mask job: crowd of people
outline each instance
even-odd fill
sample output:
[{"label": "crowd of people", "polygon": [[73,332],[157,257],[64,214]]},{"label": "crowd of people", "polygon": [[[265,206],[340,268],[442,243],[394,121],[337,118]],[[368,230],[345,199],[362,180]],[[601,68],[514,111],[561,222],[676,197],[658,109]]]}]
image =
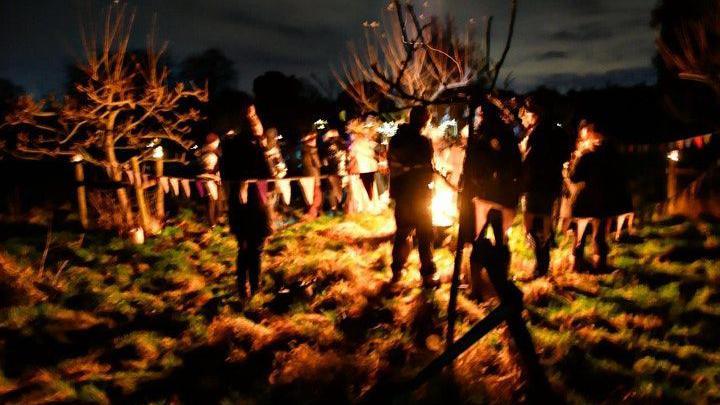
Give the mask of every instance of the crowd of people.
[{"label": "crowd of people", "polygon": [[[534,277],[545,277],[550,271],[550,253],[555,241],[555,219],[560,217],[565,229],[570,218],[589,219],[590,227],[576,230],[573,254],[575,271],[603,271],[607,265],[608,245],[606,239],[607,229],[613,217],[632,211],[632,201],[614,148],[592,122],[582,121],[575,136],[548,118],[543,106],[530,97],[517,107],[489,97],[480,99],[472,108],[458,200],[462,240],[472,244],[470,284],[476,298],[482,298],[481,273],[492,262],[500,269],[509,263],[508,233],[518,209],[522,210],[523,224],[535,256]],[[315,179],[312,198],[307,198],[306,219],[316,218],[323,209],[353,211],[363,201],[352,196],[362,191],[366,200],[378,194],[378,188],[388,188],[387,182],[376,178],[389,171],[389,196],[394,202],[395,233],[392,254],[392,284],[399,280],[412,246],[410,239],[414,236],[417,242],[423,286],[431,289],[439,285],[433,258],[434,231],[431,209],[432,185],[435,175],[433,142],[422,133],[431,118],[426,107],[414,107],[385,148],[380,148],[374,137],[363,133],[363,124],[356,122],[346,128],[353,136],[350,146],[337,129],[307,131],[300,143],[302,175]],[[285,178],[288,168],[280,148],[277,129],[265,129],[252,103],[243,106],[239,125],[222,136],[210,133],[201,152],[203,175],[220,177],[225,187],[225,197],[208,204],[208,216],[212,224],[216,224],[221,204],[226,204],[230,229],[238,241],[237,270],[238,291],[245,298],[258,291],[263,245],[273,229],[280,192],[278,183],[256,180]],[[586,260],[584,253],[587,237],[593,241],[593,260]],[[379,163],[378,154],[386,155],[387,167]],[[357,184],[351,184],[349,173],[358,175]]]}]

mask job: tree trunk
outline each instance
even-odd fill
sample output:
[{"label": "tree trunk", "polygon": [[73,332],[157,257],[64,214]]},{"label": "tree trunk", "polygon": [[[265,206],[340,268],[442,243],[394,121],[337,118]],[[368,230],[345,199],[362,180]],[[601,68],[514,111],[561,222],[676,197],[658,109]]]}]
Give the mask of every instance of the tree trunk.
[{"label": "tree trunk", "polygon": [[[114,144],[112,140],[112,135],[107,135],[105,142],[105,152],[107,160],[109,164],[110,176],[112,180],[117,183],[122,182],[122,171],[117,161],[115,153]],[[116,193],[119,201],[121,213],[125,222],[123,225],[130,228],[133,224],[133,215],[127,193],[124,187],[118,186]]]},{"label": "tree trunk", "polygon": [[163,177],[164,163],[161,157],[155,161],[156,180],[157,184],[156,191],[156,211],[157,219],[162,223],[165,217],[165,193],[162,187],[161,180],[162,175]]},{"label": "tree trunk", "polygon": [[132,168],[134,174],[136,178],[135,185],[134,184],[141,225],[146,234],[152,234],[153,230],[150,226],[150,219],[144,194],[144,186],[142,182],[142,177],[140,171],[140,165],[137,157],[133,157],[131,160]]},{"label": "tree trunk", "polygon": [[89,227],[88,213],[87,208],[86,189],[84,183],[85,179],[83,167],[81,162],[75,162],[75,177],[77,184],[77,190],[78,209],[81,225],[86,231]]}]

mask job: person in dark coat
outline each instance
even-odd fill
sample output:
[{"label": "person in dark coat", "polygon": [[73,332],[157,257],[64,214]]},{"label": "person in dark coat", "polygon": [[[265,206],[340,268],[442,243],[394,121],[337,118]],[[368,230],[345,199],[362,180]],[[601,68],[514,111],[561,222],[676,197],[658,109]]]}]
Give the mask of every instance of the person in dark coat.
[{"label": "person in dark coat", "polygon": [[[461,200],[464,206],[465,220],[472,222],[474,226],[465,226],[473,243],[473,251],[471,265],[471,279],[473,295],[480,300],[482,286],[480,274],[486,257],[482,257],[484,249],[491,245],[495,251],[505,252],[509,259],[509,251],[507,247],[507,230],[511,227],[516,211],[520,194],[521,155],[511,127],[502,118],[502,111],[490,101],[483,100],[475,111],[472,137],[469,141],[465,163]],[[492,245],[486,234],[487,228],[492,228],[495,241]]]},{"label": "person in dark coat", "polygon": [[241,297],[248,297],[247,282],[249,281],[250,296],[259,289],[259,278],[261,271],[261,257],[265,241],[271,232],[270,216],[267,204],[267,182],[242,183],[246,179],[268,179],[272,177],[262,143],[262,125],[255,111],[255,107],[249,102],[243,107],[238,128],[231,131],[222,148],[223,154],[220,163],[221,176],[228,188],[228,212],[230,229],[236,238],[238,245],[236,268],[237,274],[237,286]]},{"label": "person in dark coat", "polygon": [[[607,257],[609,249],[606,238],[606,231],[611,218],[633,211],[632,201],[627,182],[627,176],[623,171],[623,166],[619,154],[611,144],[592,124],[584,124],[581,128],[576,149],[573,154],[569,169],[569,178],[577,187],[575,193],[571,199],[573,218],[591,219],[592,229],[592,240],[594,251],[596,270],[602,271],[607,265]],[[580,229],[576,234],[576,240],[573,252],[575,259],[574,269],[581,270],[585,263],[584,256],[584,245],[587,234]]]},{"label": "person in dark coat", "polygon": [[388,158],[390,173],[390,196],[395,202],[395,211],[396,231],[392,254],[392,282],[398,281],[411,249],[408,239],[414,229],[416,232],[424,287],[435,287],[437,282],[433,279],[436,269],[433,259],[432,247],[434,239],[431,209],[432,191],[429,186],[433,179],[433,169],[432,162],[434,153],[431,141],[420,134],[430,118],[425,107],[415,107],[411,110],[409,122],[400,126],[396,134],[389,143]]},{"label": "person in dark coat", "polygon": [[318,148],[318,134],[314,129],[301,139],[302,143],[301,147],[303,175],[307,177],[315,177],[315,182],[313,192],[313,201],[309,206],[305,217],[308,219],[314,219],[319,216],[323,201],[322,196],[320,179],[322,166]]},{"label": "person in dark coat", "polygon": [[522,143],[523,154],[522,177],[522,187],[524,194],[524,224],[536,257],[535,275],[541,277],[548,274],[550,263],[550,252],[553,234],[552,229],[552,217],[554,205],[561,195],[563,182],[563,165],[568,159],[571,148],[569,138],[564,130],[551,121],[543,111],[542,107],[529,97],[521,111],[521,119],[526,132],[526,137]]}]

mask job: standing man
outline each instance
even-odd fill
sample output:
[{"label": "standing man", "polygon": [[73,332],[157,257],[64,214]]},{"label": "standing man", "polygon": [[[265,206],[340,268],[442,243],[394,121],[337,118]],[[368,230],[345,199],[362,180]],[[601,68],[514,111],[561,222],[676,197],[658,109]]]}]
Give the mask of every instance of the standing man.
[{"label": "standing man", "polygon": [[[267,183],[261,180],[272,178],[262,142],[263,131],[261,122],[251,101],[242,100],[240,122],[238,126],[225,141],[220,167],[222,178],[228,186],[228,209],[230,229],[237,239],[238,248],[236,268],[237,274],[237,286],[242,299],[252,295],[259,290],[259,278],[261,271],[261,257],[266,239],[271,233],[270,217],[267,205]],[[249,294],[246,286],[249,280]]]},{"label": "standing man", "polygon": [[542,277],[548,275],[550,264],[550,252],[553,234],[552,229],[552,216],[554,204],[561,194],[563,181],[563,165],[568,159],[570,151],[570,142],[565,132],[548,118],[543,109],[533,98],[528,98],[520,111],[520,118],[527,135],[520,146],[523,152],[522,177],[522,189],[525,195],[524,214],[524,225],[534,250],[536,259],[535,276]]},{"label": "standing man", "polygon": [[434,236],[431,211],[432,191],[429,186],[433,179],[433,148],[430,140],[420,134],[430,118],[425,107],[413,107],[410,113],[409,123],[401,125],[389,144],[388,159],[390,171],[390,197],[395,200],[395,219],[397,227],[392,254],[392,283],[398,281],[411,249],[409,238],[414,229],[416,233],[424,287],[429,288],[436,287],[437,283],[434,279],[436,269],[433,259],[432,247]]},{"label": "standing man", "polygon": [[301,139],[302,144],[301,149],[303,175],[307,177],[315,177],[313,193],[313,200],[309,205],[308,211],[305,215],[306,219],[316,219],[319,215],[323,204],[320,179],[322,165],[318,149],[318,134],[314,128]]}]

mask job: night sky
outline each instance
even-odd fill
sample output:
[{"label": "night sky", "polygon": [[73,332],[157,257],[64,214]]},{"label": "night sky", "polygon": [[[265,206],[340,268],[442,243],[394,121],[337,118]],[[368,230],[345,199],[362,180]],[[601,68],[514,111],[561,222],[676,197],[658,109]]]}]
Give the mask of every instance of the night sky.
[{"label": "night sky", "polygon": [[[178,62],[188,55],[212,47],[222,49],[237,65],[240,88],[250,89],[253,79],[264,71],[275,70],[306,76],[312,73],[329,78],[331,66],[336,66],[346,51],[348,42],[362,39],[362,21],[378,20],[389,0],[135,0],[127,2],[136,10],[134,47],[142,46],[154,14],[158,17],[160,38],[169,41],[172,60]],[[542,84],[561,89],[603,86],[608,83],[621,84],[649,83],[655,80],[651,62],[654,52],[654,33],[649,25],[650,13],[657,0],[521,0],[514,43],[504,74],[512,72],[514,89],[526,90]],[[91,6],[98,10],[109,1],[41,0],[0,0],[0,77],[8,78],[37,95],[63,89],[66,68],[79,54],[79,14]],[[505,36],[508,11],[506,0],[430,0],[428,14],[453,14],[458,22],[466,23],[471,17],[479,21],[486,15],[495,15],[495,51],[499,51],[501,41]]]}]

